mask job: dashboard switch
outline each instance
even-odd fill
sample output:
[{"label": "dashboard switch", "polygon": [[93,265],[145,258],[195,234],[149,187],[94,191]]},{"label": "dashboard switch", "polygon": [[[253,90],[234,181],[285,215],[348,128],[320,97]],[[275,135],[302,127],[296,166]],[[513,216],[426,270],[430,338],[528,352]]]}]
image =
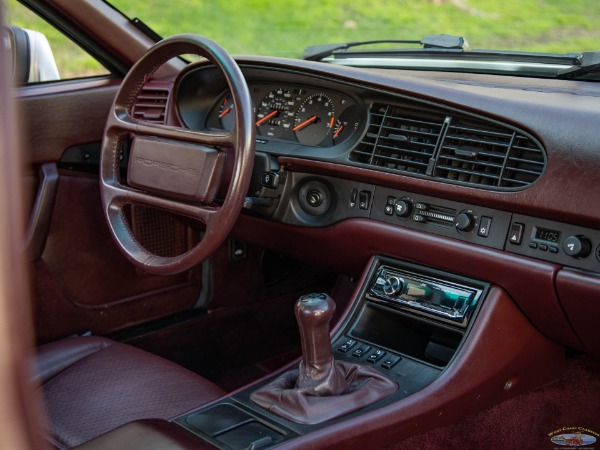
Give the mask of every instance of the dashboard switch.
[{"label": "dashboard switch", "polygon": [[412,206],[409,200],[401,199],[396,202],[395,207],[395,212],[397,216],[402,217],[407,217],[411,212]]},{"label": "dashboard switch", "polygon": [[273,172],[262,172],[260,179],[260,181],[261,185],[268,188],[275,189],[278,187],[279,183],[279,173]]},{"label": "dashboard switch", "polygon": [[377,362],[383,358],[386,354],[386,352],[380,349],[377,349],[365,360],[369,363],[373,364]]},{"label": "dashboard switch", "polygon": [[520,245],[521,244],[524,231],[524,225],[521,223],[513,223],[510,230],[509,237],[509,242],[512,244],[516,245]]},{"label": "dashboard switch", "polygon": [[358,195],[358,191],[357,189],[353,189],[351,193],[350,202],[350,207],[352,207],[353,208],[356,204],[357,199]]},{"label": "dashboard switch", "polygon": [[563,251],[568,255],[574,258],[583,258],[587,256],[590,252],[591,248],[591,244],[589,239],[583,236],[568,236],[563,243]]},{"label": "dashboard switch", "polygon": [[370,191],[361,191],[359,194],[359,209],[366,210],[370,209],[369,208],[370,203],[371,193]]},{"label": "dashboard switch", "polygon": [[352,352],[352,356],[356,358],[360,358],[370,351],[371,347],[371,346],[364,344],[359,347]]},{"label": "dashboard switch", "polygon": [[478,235],[482,237],[487,237],[489,236],[490,228],[492,223],[492,219],[491,218],[486,216],[482,216],[480,222],[478,231]]},{"label": "dashboard switch", "polygon": [[462,212],[454,219],[455,226],[457,230],[466,232],[470,231],[474,228],[474,224],[475,220],[472,214],[468,212]]}]

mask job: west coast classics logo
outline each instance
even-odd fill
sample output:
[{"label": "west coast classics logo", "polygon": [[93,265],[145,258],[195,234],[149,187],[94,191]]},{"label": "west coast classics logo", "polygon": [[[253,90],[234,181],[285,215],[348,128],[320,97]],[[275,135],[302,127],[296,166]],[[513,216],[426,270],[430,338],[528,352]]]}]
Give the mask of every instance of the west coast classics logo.
[{"label": "west coast classics logo", "polygon": [[586,447],[586,448],[591,450],[596,448],[596,444],[600,436],[597,432],[581,427],[566,427],[554,431],[548,434],[552,443],[556,445],[568,448]]}]

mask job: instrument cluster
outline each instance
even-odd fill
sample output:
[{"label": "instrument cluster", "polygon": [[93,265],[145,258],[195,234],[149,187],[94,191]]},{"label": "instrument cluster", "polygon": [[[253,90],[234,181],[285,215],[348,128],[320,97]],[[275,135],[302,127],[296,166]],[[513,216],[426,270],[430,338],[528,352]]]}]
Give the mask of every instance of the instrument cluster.
[{"label": "instrument cluster", "polygon": [[[276,86],[269,84],[251,84],[250,89],[253,102],[258,136],[267,140],[276,139],[299,143],[306,146],[328,147],[340,144],[354,133],[359,125],[359,109],[350,97],[332,91],[284,85]],[[235,123],[234,107],[229,93],[225,92],[220,97],[207,116],[207,128],[231,130]]]}]

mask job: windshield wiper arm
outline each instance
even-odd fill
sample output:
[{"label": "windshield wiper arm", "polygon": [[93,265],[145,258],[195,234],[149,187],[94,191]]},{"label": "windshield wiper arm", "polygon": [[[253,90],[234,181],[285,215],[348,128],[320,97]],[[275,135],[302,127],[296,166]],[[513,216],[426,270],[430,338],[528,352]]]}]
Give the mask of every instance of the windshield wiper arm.
[{"label": "windshield wiper arm", "polygon": [[574,65],[570,68],[559,70],[557,73],[557,78],[579,78],[592,73],[596,73],[600,72],[600,52],[585,52],[581,53],[576,57]]},{"label": "windshield wiper arm", "polygon": [[463,37],[441,34],[434,34],[426,37],[420,40],[380,40],[362,41],[332,44],[326,44],[306,47],[303,55],[301,59],[315,61],[319,61],[336,53],[344,53],[348,48],[374,44],[394,44],[396,43],[421,45],[425,48],[448,49],[457,49],[464,50],[468,49],[468,43]]}]

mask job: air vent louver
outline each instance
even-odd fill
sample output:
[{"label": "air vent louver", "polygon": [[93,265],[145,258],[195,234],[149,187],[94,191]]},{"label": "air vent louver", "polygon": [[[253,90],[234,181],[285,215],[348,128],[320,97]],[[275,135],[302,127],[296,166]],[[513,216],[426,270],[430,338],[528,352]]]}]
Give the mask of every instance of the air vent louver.
[{"label": "air vent louver", "polygon": [[165,88],[146,85],[141,90],[137,97],[132,109],[132,114],[134,118],[144,121],[152,123],[164,124],[167,104],[169,96],[169,90]]},{"label": "air vent louver", "polygon": [[351,161],[380,167],[387,171],[406,173],[461,184],[505,190],[522,189],[536,181],[545,168],[545,154],[540,145],[522,132],[490,122],[474,119],[468,119],[452,115],[443,116],[415,108],[376,104],[371,107],[371,123],[364,138],[350,156]]},{"label": "air vent louver", "polygon": [[371,124],[362,142],[353,152],[351,157],[356,161],[408,173],[426,174],[431,163],[443,124],[442,121],[414,115],[408,115],[406,108],[382,105],[374,105],[371,111]]}]

